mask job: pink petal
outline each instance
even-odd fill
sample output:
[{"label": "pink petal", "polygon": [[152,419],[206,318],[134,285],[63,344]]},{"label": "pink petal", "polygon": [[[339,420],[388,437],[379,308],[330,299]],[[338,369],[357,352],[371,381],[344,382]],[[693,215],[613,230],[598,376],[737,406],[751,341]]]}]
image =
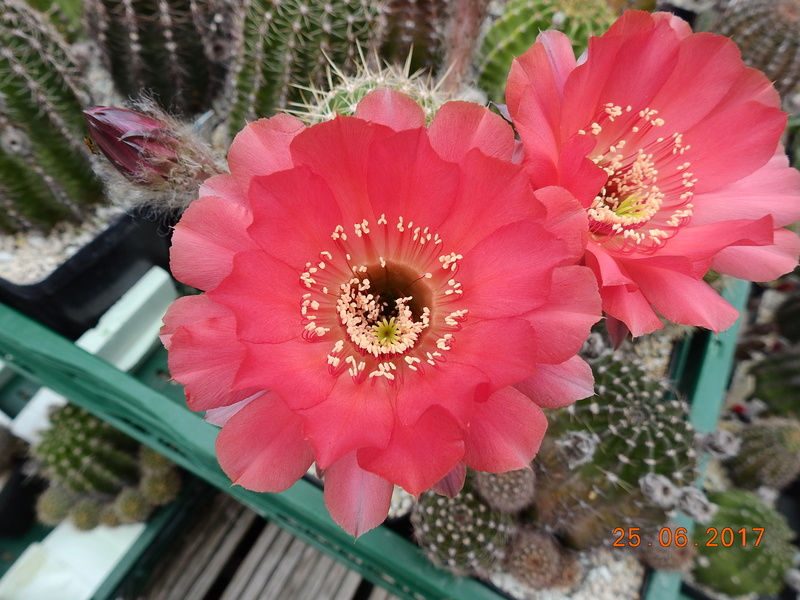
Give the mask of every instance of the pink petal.
[{"label": "pink petal", "polygon": [[367,446],[383,447],[389,442],[394,420],[392,393],[383,382],[354,384],[349,376],[343,375],[336,379],[336,384],[323,401],[307,409],[299,411],[305,422],[304,432],[315,449],[316,462],[320,469],[324,469],[352,451]]},{"label": "pink petal", "polygon": [[205,412],[204,421],[216,426],[222,427],[226,424],[228,420],[236,414],[251,402],[266,393],[265,391],[260,391],[245,399],[228,406],[211,409]]},{"label": "pink petal", "polygon": [[597,244],[588,244],[585,258],[586,264],[592,269],[600,284],[601,288],[615,286],[624,286],[632,291],[636,289],[635,283],[628,274],[624,271],[624,267],[610,254],[601,246]]},{"label": "pink petal", "polygon": [[[590,333],[592,325],[601,319],[601,303],[594,274],[589,268],[578,266],[569,266],[556,269],[553,274],[552,284],[547,302],[527,315],[526,319],[532,324],[535,334],[532,342],[538,349],[536,363],[560,364],[578,352]],[[558,339],[558,345],[552,342]]]},{"label": "pink petal", "polygon": [[715,271],[750,281],[762,282],[771,281],[793,270],[797,267],[800,254],[800,240],[796,234],[786,229],[776,229],[774,233],[774,243],[768,246],[752,247],[730,247],[723,250],[716,255],[711,264],[711,268]]},{"label": "pink petal", "polygon": [[429,129],[429,138],[434,149],[447,161],[460,162],[470,150],[477,148],[485,155],[507,160],[511,158],[515,147],[514,133],[511,127],[503,118],[472,102],[453,101],[445,103],[438,111]]},{"label": "pink petal", "polygon": [[259,243],[262,249],[281,261],[293,266],[297,271],[297,278],[302,273],[307,262],[318,263],[321,252],[335,250],[331,236],[337,225],[346,225],[336,199],[325,181],[308,167],[303,166],[268,176],[253,178],[249,192],[253,208],[253,223],[247,233]]},{"label": "pink petal", "polygon": [[451,415],[441,408],[434,406],[423,414],[413,426],[405,426],[399,420],[395,422],[389,444],[384,448],[363,448],[358,451],[358,461],[360,466],[402,487],[411,494],[416,496],[430,488],[449,473],[461,460],[464,455],[464,443],[460,429]]},{"label": "pink petal", "polygon": [[358,103],[355,113],[355,117],[383,125],[397,131],[421,128],[425,127],[425,117],[423,109],[411,98],[396,91],[386,88],[372,90]]},{"label": "pink petal", "polygon": [[246,189],[242,190],[240,186],[240,181],[235,177],[229,174],[219,174],[211,177],[207,179],[200,185],[199,196],[216,196],[224,199],[228,201],[242,206],[249,210],[246,194]]},{"label": "pink petal", "polygon": [[445,477],[432,486],[432,490],[441,495],[453,498],[460,492],[464,485],[466,477],[466,465],[462,462],[454,467]]},{"label": "pink petal", "polygon": [[[729,304],[714,290],[707,284],[690,276],[671,270],[636,264],[636,261],[631,261],[625,266],[639,286],[642,293],[649,303],[666,318],[676,323],[699,326],[718,332],[729,328],[738,317],[738,311]],[[632,333],[637,334],[631,326]]]},{"label": "pink petal", "polygon": [[183,283],[204,290],[213,289],[231,271],[234,255],[238,252],[253,249],[255,245],[246,233],[246,229],[250,223],[252,216],[243,206],[230,202],[223,198],[207,196],[194,200],[182,215],[174,231],[170,255],[170,267],[173,275]]},{"label": "pink petal", "polygon": [[249,124],[235,136],[228,153],[228,163],[232,174],[240,180],[259,175],[264,175],[290,168],[293,164],[288,149],[293,138],[306,128],[299,119],[285,114],[279,114],[269,119],[260,119]]},{"label": "pink petal", "polygon": [[240,253],[235,256],[231,273],[208,295],[214,302],[227,306],[237,317],[237,334],[241,340],[258,343],[280,343],[300,335],[304,332],[300,308],[303,292],[300,282],[301,272],[259,249]]},{"label": "pink petal", "polygon": [[559,187],[545,187],[537,190],[535,194],[536,199],[546,206],[547,215],[546,220],[546,229],[565,242],[568,249],[568,253],[561,262],[562,265],[575,264],[583,257],[588,241],[588,220],[587,215],[579,201],[566,189]]},{"label": "pink petal", "polygon": [[529,467],[538,450],[547,427],[547,420],[542,411],[531,399],[513,388],[507,387],[497,392],[477,408],[469,427],[464,433],[465,449],[464,461],[468,466],[479,471],[502,472]]},{"label": "pink petal", "polygon": [[[235,386],[234,379],[247,350],[237,340],[233,315],[226,307],[213,303],[205,294],[181,297],[170,306],[164,317],[164,325],[161,331],[161,338],[168,351],[168,364],[171,375],[186,387],[185,391],[188,406],[196,412],[234,404],[260,390],[249,386]],[[209,348],[214,348],[216,352],[209,352]]]},{"label": "pink petal", "polygon": [[540,364],[535,375],[513,386],[541,408],[560,408],[580,399],[588,397],[594,394],[594,379],[590,366],[577,355],[558,365]]},{"label": "pink petal", "polygon": [[516,316],[528,312],[546,300],[553,269],[563,261],[566,253],[565,245],[555,238],[536,221],[522,221],[501,227],[470,250],[459,263],[457,278],[465,291],[464,306],[468,308],[470,318],[489,319]]},{"label": "pink petal", "polygon": [[785,226],[800,220],[800,203],[796,200],[800,192],[800,172],[789,167],[788,159],[782,146],[778,146],[777,151],[766,165],[753,173],[719,189],[702,194],[693,205],[692,226],[724,221],[743,219],[758,219],[766,215],[772,215],[776,226]]},{"label": "pink petal", "polygon": [[228,421],[217,437],[216,452],[221,467],[235,484],[257,492],[279,492],[287,489],[305,474],[313,461],[313,452],[309,443],[302,436],[302,420],[286,406],[276,394],[269,392],[243,408]]},{"label": "pink petal", "polygon": [[324,481],[324,500],[330,514],[334,521],[348,533],[357,538],[380,524],[385,520],[389,510],[394,486],[388,481],[361,468],[358,463],[354,452],[340,459],[326,470]]},{"label": "pink petal", "polygon": [[374,215],[378,217],[383,213],[391,228],[396,225],[400,216],[406,225],[411,222],[422,228],[428,227],[437,232],[441,223],[452,217],[451,208],[456,200],[459,183],[459,170],[457,165],[442,160],[431,146],[424,128],[399,132],[375,141],[371,146],[368,179],[369,196]]},{"label": "pink petal", "polygon": [[604,312],[625,324],[633,337],[637,337],[654,331],[663,328],[663,324],[643,293],[636,287],[618,285],[614,286],[601,286],[600,291]]},{"label": "pink petal", "polygon": [[772,216],[765,216],[758,220],[745,220],[729,221],[704,225],[683,227],[674,237],[667,241],[662,252],[687,258],[693,261],[708,258],[716,254],[728,246],[766,246],[772,244],[774,227]]}]

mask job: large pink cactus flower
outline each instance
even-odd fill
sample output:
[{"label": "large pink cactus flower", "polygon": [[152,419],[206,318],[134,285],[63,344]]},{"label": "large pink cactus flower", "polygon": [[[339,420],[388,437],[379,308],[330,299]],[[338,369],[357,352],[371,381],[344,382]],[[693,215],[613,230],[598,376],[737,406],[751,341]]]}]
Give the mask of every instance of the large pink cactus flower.
[{"label": "large pink cactus flower", "polygon": [[543,32],[531,49],[514,61],[507,85],[507,107],[524,146],[523,162],[535,187],[559,185],[569,189],[582,203],[588,213],[591,232],[585,262],[598,278],[605,313],[625,324],[637,336],[662,327],[657,313],[672,321],[721,331],[732,325],[738,313],[702,280],[709,269],[753,281],[769,281],[796,267],[800,245],[796,235],[782,228],[800,218],[800,174],[789,166],[778,140],[787,122],[775,90],[763,74],[744,65],[732,40],[706,33],[692,34],[688,24],[670,14],[628,11],[603,36],[591,39],[587,54],[576,61],[568,38],[555,31]]},{"label": "large pink cactus flower", "polygon": [[394,483],[416,495],[435,485],[452,492],[463,483],[464,464],[487,472],[526,467],[537,451],[547,423],[539,406],[559,406],[592,393],[591,372],[575,354],[600,315],[600,300],[591,270],[577,265],[586,243],[586,217],[578,202],[562,188],[547,188],[534,195],[523,169],[510,161],[515,145],[512,128],[480,106],[461,102],[444,105],[428,129],[421,108],[404,95],[380,89],[360,102],[355,117],[340,117],[308,128],[286,114],[251,123],[236,137],[228,156],[231,173],[208,180],[175,229],[171,261],[175,276],[207,293],[180,299],[167,312],[163,334],[172,375],[185,386],[189,405],[223,427],[216,444],[220,465],[235,483],[256,491],[278,492],[291,486],[314,462],[324,476],[325,501],[334,519],[351,534],[360,535],[385,519]]}]

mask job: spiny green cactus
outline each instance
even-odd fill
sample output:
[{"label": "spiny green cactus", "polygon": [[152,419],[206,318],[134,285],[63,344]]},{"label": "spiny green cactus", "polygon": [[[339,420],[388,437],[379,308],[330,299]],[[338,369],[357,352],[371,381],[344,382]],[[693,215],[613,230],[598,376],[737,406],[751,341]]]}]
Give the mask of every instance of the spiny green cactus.
[{"label": "spiny green cactus", "polygon": [[572,587],[580,574],[580,565],[574,555],[562,548],[554,536],[545,532],[525,526],[515,533],[509,545],[506,558],[503,564],[504,570],[526,585],[535,589],[549,587]]},{"label": "spiny green cactus", "polygon": [[346,72],[355,67],[360,47],[369,55],[376,49],[373,37],[381,28],[378,24],[382,9],[382,4],[363,0],[284,0],[278,3],[267,0],[252,0],[247,4],[241,43],[231,70],[228,84],[229,104],[228,122],[233,131],[237,131],[247,122],[255,118],[270,116],[278,109],[299,98],[300,92],[295,86],[319,86],[325,81],[328,64],[334,64]]},{"label": "spiny green cactus", "polygon": [[41,495],[37,504],[37,514],[40,521],[46,524],[54,525],[69,517],[79,529],[90,529],[101,523],[109,526],[145,520],[155,508],[173,500],[179,492],[182,478],[175,465],[166,460],[87,412],[73,405],[68,404],[55,410],[50,416],[51,427],[43,432],[41,441],[30,451],[40,466],[40,474],[50,480],[50,487]]},{"label": "spiny green cactus", "polygon": [[785,417],[800,418],[800,407],[797,402],[798,392],[800,388],[800,346],[792,346],[782,350],[774,351],[751,365],[750,374],[755,378],[755,387],[751,396],[764,402],[767,406],[768,415]]},{"label": "spiny green cactus", "polygon": [[535,489],[536,475],[533,469],[522,469],[501,473],[474,472],[473,486],[482,498],[495,510],[508,514],[515,514],[532,504]]},{"label": "spiny green cactus", "polygon": [[[679,502],[682,488],[696,479],[696,453],[694,449],[694,430],[687,420],[687,405],[679,399],[670,399],[668,386],[663,380],[651,378],[634,358],[619,360],[609,354],[593,362],[596,396],[549,414],[549,428],[535,462],[543,475],[538,479],[535,500],[538,521],[552,528],[578,549],[610,544],[613,540],[610,532],[617,527],[640,527],[642,535],[655,530],[667,520],[666,512]],[[687,506],[696,506],[699,502],[689,502]]]},{"label": "spiny green cactus", "polygon": [[76,60],[63,37],[42,15],[20,0],[4,0],[0,18],[0,230],[11,232],[28,229],[50,230],[56,223],[63,221],[81,221],[89,207],[101,200],[103,192],[98,181],[93,177],[89,152],[83,141],[84,131],[81,109],[89,102],[85,83],[79,74]]},{"label": "spiny green cactus", "polygon": [[425,75],[421,72],[410,74],[410,63],[406,62],[403,68],[391,65],[381,69],[370,68],[367,61],[362,59],[362,63],[355,75],[348,75],[340,70],[335,71],[340,82],[328,85],[329,89],[307,88],[305,101],[293,103],[291,113],[310,125],[331,119],[337,115],[353,116],[356,106],[365,95],[375,89],[388,87],[412,97],[423,109],[429,123],[437,111],[451,97],[439,89],[429,75]]},{"label": "spiny green cactus", "polygon": [[792,419],[772,418],[758,421],[752,424],[741,427],[738,432],[741,442],[740,450],[736,456],[728,459],[725,463],[733,480],[740,486],[753,489],[764,486],[780,489],[792,482],[800,473],[800,422]]},{"label": "spiny green cactus", "polygon": [[782,301],[776,310],[774,316],[774,321],[780,335],[792,343],[796,343],[800,342],[800,290],[796,289]]},{"label": "spiny green cactus", "polygon": [[[778,593],[783,586],[783,575],[791,567],[796,548],[789,542],[794,538],[794,534],[784,517],[753,494],[742,489],[710,494],[710,498],[719,508],[713,519],[708,525],[712,530],[705,538],[707,542],[716,531],[715,547],[705,543],[697,545],[699,554],[694,571],[695,578],[701,583],[729,595],[736,596],[750,593],[768,596]],[[728,545],[732,538],[723,537],[723,530],[731,530],[733,543]],[[755,546],[760,530],[762,534],[758,546]]]},{"label": "spiny green cactus", "polygon": [[774,84],[780,94],[784,95],[795,89],[800,79],[800,2],[796,0],[723,0],[715,2],[713,10],[703,15],[699,20],[697,28],[729,37],[739,46],[745,64],[763,71]]},{"label": "spiny green cactus", "polygon": [[539,32],[551,29],[562,31],[568,36],[577,55],[586,50],[591,35],[600,35],[613,23],[615,15],[604,0],[511,0],[504,5],[503,14],[489,27],[482,44],[478,63],[479,85],[494,101],[502,101],[507,77],[514,58],[524,52],[534,43]]},{"label": "spiny green cactus", "polygon": [[424,552],[432,562],[456,574],[486,577],[497,567],[505,555],[505,549],[514,526],[513,518],[494,510],[471,489],[468,476],[467,484],[455,498],[441,496],[431,491],[422,494],[411,515],[415,538]]},{"label": "spiny green cactus", "polygon": [[206,111],[223,87],[226,71],[235,46],[235,27],[238,21],[237,4],[220,0],[201,2],[197,0],[85,0],[85,17],[88,33],[102,51],[104,62],[120,93],[136,98],[143,93],[153,97],[166,109],[190,116]]},{"label": "spiny green cactus", "polygon": [[114,428],[74,405],[67,404],[50,414],[51,427],[43,432],[41,440],[31,451],[41,464],[41,475],[75,493],[97,492],[110,495],[116,494],[123,486],[136,482],[138,478],[138,468],[134,453],[137,446],[135,442]]}]

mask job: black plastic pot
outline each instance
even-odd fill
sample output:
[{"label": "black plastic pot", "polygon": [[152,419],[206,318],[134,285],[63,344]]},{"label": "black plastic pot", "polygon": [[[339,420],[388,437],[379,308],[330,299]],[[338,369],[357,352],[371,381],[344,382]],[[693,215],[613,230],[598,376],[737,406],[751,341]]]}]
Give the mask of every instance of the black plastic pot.
[{"label": "black plastic pot", "polygon": [[48,278],[34,284],[20,286],[0,278],[0,302],[20,311],[69,339],[75,340],[84,332],[97,324],[100,317],[140,278],[153,266],[169,267],[169,228],[163,217],[147,217],[139,215],[125,215],[61,265]]}]

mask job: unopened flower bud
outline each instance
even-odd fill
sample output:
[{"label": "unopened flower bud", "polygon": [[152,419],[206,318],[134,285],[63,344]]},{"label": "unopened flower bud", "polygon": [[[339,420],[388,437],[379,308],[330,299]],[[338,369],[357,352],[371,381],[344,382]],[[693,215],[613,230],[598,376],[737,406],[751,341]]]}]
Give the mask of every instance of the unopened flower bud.
[{"label": "unopened flower bud", "polygon": [[178,154],[179,138],[167,128],[166,123],[139,112],[123,108],[109,107],[95,107],[84,111],[91,136],[97,147],[126,178],[137,183],[154,182],[167,179],[174,167],[178,165]]}]

